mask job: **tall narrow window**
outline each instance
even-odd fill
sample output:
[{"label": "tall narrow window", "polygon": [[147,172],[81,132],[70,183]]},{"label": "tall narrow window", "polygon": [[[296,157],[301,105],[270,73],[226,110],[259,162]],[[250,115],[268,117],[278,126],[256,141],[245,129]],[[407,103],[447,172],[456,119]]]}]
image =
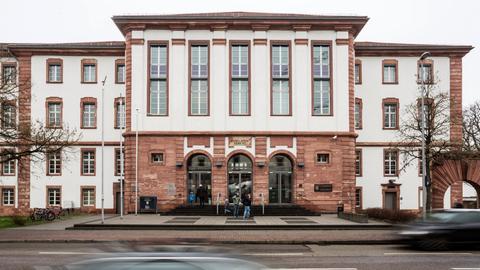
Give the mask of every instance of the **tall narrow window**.
[{"label": "tall narrow window", "polygon": [[383,60],[382,63],[383,67],[382,72],[383,70],[383,84],[397,84],[398,82],[398,64],[397,60]]},{"label": "tall narrow window", "polygon": [[47,98],[47,102],[46,100],[47,106],[47,127],[52,128],[61,128],[62,126],[62,99],[60,98]]},{"label": "tall narrow window", "polygon": [[48,201],[48,206],[60,206],[61,204],[61,189],[59,188],[49,188],[47,189]]},{"label": "tall narrow window", "polygon": [[1,72],[2,83],[7,85],[11,85],[16,83],[16,63],[2,63],[2,74]]},{"label": "tall narrow window", "polygon": [[15,202],[15,197],[14,188],[2,188],[2,205],[5,206],[13,206]]},{"label": "tall narrow window", "polygon": [[398,129],[399,125],[398,121],[399,115],[399,108],[398,99],[394,98],[383,99],[383,129]]},{"label": "tall narrow window", "polygon": [[[122,168],[122,162],[120,153],[120,149],[115,149],[115,175],[120,177]],[[123,151],[123,162],[125,159],[125,151]]]},{"label": "tall narrow window", "polygon": [[126,115],[125,108],[126,110],[125,99],[123,98],[116,98],[115,101],[115,123],[114,127],[118,129],[124,129],[126,125]]},{"label": "tall narrow window", "polygon": [[47,83],[61,83],[62,81],[62,68],[63,60],[61,59],[47,59]]},{"label": "tall narrow window", "polygon": [[419,85],[423,81],[424,84],[431,84],[434,82],[433,67],[433,61],[429,59],[427,59],[422,61],[418,61],[418,81]]},{"label": "tall narrow window", "polygon": [[115,62],[115,83],[120,84],[126,83],[125,82],[125,63],[123,59],[117,59]]},{"label": "tall narrow window", "polygon": [[361,60],[357,59],[355,60],[354,73],[355,84],[361,84],[362,82],[362,65]]},{"label": "tall narrow window", "polygon": [[97,99],[88,97],[89,98],[82,98],[81,101],[81,113],[82,117],[81,122],[81,128],[86,128],[84,129],[92,128],[96,128],[96,100]]},{"label": "tall narrow window", "polygon": [[81,61],[82,65],[82,83],[96,83],[97,81],[97,61],[94,59],[84,59]]},{"label": "tall narrow window", "polygon": [[82,149],[81,153],[82,155],[82,171],[81,175],[95,175],[95,149]]},{"label": "tall narrow window", "polygon": [[47,153],[47,175],[61,175],[62,160],[61,159],[61,152],[59,151],[52,151]]},{"label": "tall narrow window", "polygon": [[396,150],[385,150],[384,153],[384,175],[387,176],[397,176],[398,174],[398,151]]},{"label": "tall narrow window", "polygon": [[149,43],[149,68],[148,111],[149,115],[168,115],[168,91],[167,87],[168,83],[168,47],[166,43],[156,44],[158,43]]},{"label": "tall narrow window", "polygon": [[242,44],[231,44],[230,48],[231,52],[231,72],[230,115],[250,115],[250,104],[249,73],[249,43],[244,43]]},{"label": "tall narrow window", "polygon": [[362,99],[358,98],[355,98],[354,113],[354,119],[355,129],[362,129],[362,112],[363,108],[362,103]]},{"label": "tall narrow window", "polygon": [[10,151],[12,150],[4,149],[2,154],[1,169],[2,169],[1,174],[7,176],[11,176],[15,175],[16,160],[12,159],[12,154]]},{"label": "tall narrow window", "polygon": [[2,128],[7,129],[15,129],[16,127],[16,107],[14,103],[14,101],[10,102],[4,102],[1,109],[2,115]]},{"label": "tall narrow window", "polygon": [[356,176],[361,176],[362,174],[362,150],[360,149],[358,149],[354,152],[356,153],[355,166],[355,172]]},{"label": "tall narrow window", "polygon": [[271,107],[271,115],[281,116],[284,115],[291,115],[291,104],[290,81],[290,47],[289,43],[283,44],[277,44],[273,43],[271,47],[271,76],[272,80]]},{"label": "tall narrow window", "polygon": [[189,114],[193,116],[204,116],[209,115],[209,48],[208,44],[203,44],[199,45],[195,44],[190,44],[190,61],[191,65],[190,70],[190,82],[191,86],[190,91],[190,110]]},{"label": "tall narrow window", "polygon": [[331,61],[331,45],[327,44],[314,44],[312,47],[312,69],[313,87],[312,91],[313,95],[312,100],[312,115],[332,115],[331,108],[331,69],[330,65]]},{"label": "tall narrow window", "polygon": [[91,187],[93,188],[88,187],[90,188],[82,188],[82,206],[87,207],[95,206],[95,188]]},{"label": "tall narrow window", "polygon": [[355,190],[355,208],[360,209],[362,209],[362,199],[363,201],[362,194],[362,187],[356,187]]}]

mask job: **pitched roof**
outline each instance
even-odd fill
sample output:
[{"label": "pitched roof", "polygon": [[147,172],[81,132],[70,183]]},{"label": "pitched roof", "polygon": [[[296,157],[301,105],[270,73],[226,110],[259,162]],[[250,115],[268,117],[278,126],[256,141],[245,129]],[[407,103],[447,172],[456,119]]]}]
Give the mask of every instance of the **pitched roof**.
[{"label": "pitched roof", "polygon": [[421,53],[428,51],[434,56],[438,56],[459,55],[464,56],[471,50],[475,48],[470,45],[450,45],[428,44],[419,44],[397,43],[378,42],[360,41],[355,41],[355,50],[356,56],[375,56],[379,55],[392,56],[420,56]]},{"label": "pitched roof", "polygon": [[59,55],[63,54],[74,55],[112,55],[123,56],[125,52],[125,41],[103,41],[101,42],[87,42],[65,43],[12,43],[6,44],[7,49],[15,55],[24,52],[35,54],[46,54]]}]

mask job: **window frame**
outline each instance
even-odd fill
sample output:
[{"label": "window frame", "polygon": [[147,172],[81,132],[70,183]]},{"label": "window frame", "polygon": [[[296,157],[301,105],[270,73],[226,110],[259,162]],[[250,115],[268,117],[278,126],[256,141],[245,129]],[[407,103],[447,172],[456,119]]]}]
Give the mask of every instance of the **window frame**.
[{"label": "window frame", "polygon": [[[63,68],[63,59],[59,58],[48,58],[46,61],[46,83],[49,84],[59,84],[63,83],[63,73],[64,75]],[[53,65],[59,65],[60,67],[60,80],[58,81],[51,81],[50,78],[50,66],[52,66]]]},{"label": "window frame", "polygon": [[[251,116],[251,50],[252,48],[250,40],[229,40],[229,51],[228,55],[229,59],[229,116]],[[248,92],[247,113],[239,114],[233,112],[233,101],[232,103],[233,95],[233,79],[243,80],[247,81],[248,88]],[[244,78],[241,79],[232,77],[233,67],[233,51],[232,53],[233,46],[247,46],[248,54],[248,59],[247,68],[248,70],[246,79]]]},{"label": "window frame", "polygon": [[12,80],[14,84],[17,83],[18,75],[17,62],[1,62],[0,65],[0,75],[1,73],[0,80],[0,85],[5,85],[10,83],[10,79],[7,83],[6,77],[5,79],[4,74],[5,68],[9,67],[13,67],[15,71],[14,73],[13,80]]},{"label": "window frame", "polygon": [[[383,164],[382,169],[383,167],[383,173],[384,177],[398,177],[399,175],[399,153],[400,153],[398,149],[390,148],[386,148],[388,149],[384,149],[383,154]],[[396,153],[395,164],[395,173],[393,174],[389,174],[385,173],[386,169],[385,165],[386,159],[388,153]],[[390,172],[391,171],[391,167],[387,170]]]},{"label": "window frame", "polygon": [[[12,160],[11,160],[3,162],[0,163],[0,175],[5,176],[16,176],[17,162],[18,161],[14,159]],[[13,163],[12,167],[13,169],[13,173],[5,173],[5,167],[7,163]],[[8,154],[8,149],[11,149],[9,148],[5,149],[5,147],[2,151],[4,155],[7,154]]]},{"label": "window frame", "polygon": [[[398,64],[398,60],[394,59],[385,59],[383,60],[382,61],[382,68],[381,72],[382,80],[382,84],[391,85],[393,85],[398,84],[399,68]],[[386,66],[395,66],[395,78],[394,82],[389,82],[385,81],[384,71],[385,67]]]},{"label": "window frame", "polygon": [[[80,175],[83,176],[95,176],[96,174],[96,163],[97,161],[96,148],[81,148],[80,155],[81,155],[80,160]],[[86,153],[87,152],[93,152],[93,173],[87,172],[86,174],[84,171],[84,153]]]},{"label": "window frame", "polygon": [[125,126],[121,130],[126,129],[126,120],[127,115],[126,112],[126,108],[125,97],[118,97],[114,99],[114,129],[120,129],[120,127],[118,124],[118,108],[120,105],[120,100],[122,100],[122,105],[124,106],[125,110]]},{"label": "window frame", "polygon": [[[169,42],[165,40],[149,40],[147,43],[147,92],[147,117],[165,117],[169,116],[169,67],[170,63],[169,54]],[[165,114],[152,114],[150,111],[151,102],[150,98],[151,92],[151,47],[154,46],[165,46],[166,50],[166,73],[165,78],[158,79],[158,81],[165,81],[166,89],[166,109]]]},{"label": "window frame", "polygon": [[[311,43],[310,55],[311,73],[311,115],[318,117],[330,117],[334,115],[333,98],[333,85],[334,87],[333,80],[334,75],[333,58],[333,41],[329,40],[312,40]],[[330,84],[329,88],[330,92],[329,104],[330,110],[329,114],[316,114],[314,108],[314,99],[315,83],[316,79],[314,75],[314,46],[329,46],[329,84]],[[316,80],[322,81],[320,78]]]},{"label": "window frame", "polygon": [[[1,120],[0,118],[2,130],[3,129],[10,130],[14,130],[16,129],[18,125],[18,121],[17,116],[18,116],[17,109],[17,101],[15,100],[5,100],[1,105],[1,111],[0,109],[1,115]],[[13,120],[14,126],[8,126],[8,128],[5,124],[5,112],[6,114],[5,107],[7,106],[12,107],[14,108],[13,115]]]},{"label": "window frame", "polygon": [[[210,80],[211,74],[211,70],[210,66],[211,62],[210,40],[190,40],[188,43],[188,117],[206,117],[210,116],[210,112],[211,94]],[[191,98],[192,88],[192,46],[207,46],[207,78],[206,77],[207,84],[207,114],[192,114],[192,102]]]},{"label": "window frame", "polygon": [[[82,186],[80,187],[81,191],[80,193],[81,195],[80,201],[81,203],[81,207],[88,208],[96,208],[96,187],[94,186]],[[93,204],[84,204],[84,191],[86,191],[87,190],[93,190],[93,195],[92,193],[93,199]]]},{"label": "window frame", "polygon": [[[62,204],[62,187],[60,186],[51,186],[47,185],[46,188],[46,203],[47,207],[60,207]],[[58,195],[59,199],[58,204],[50,204],[50,190],[58,190]]]},{"label": "window frame", "polygon": [[[355,175],[358,177],[362,177],[363,175],[363,153],[362,149],[357,148],[356,150],[355,148]],[[356,167],[357,169],[357,161],[358,159],[359,169],[358,174],[356,169]],[[359,157],[357,160],[357,156]],[[358,152],[358,156],[357,154]]]},{"label": "window frame", "polygon": [[[355,209],[358,210],[362,210],[363,208],[363,187],[359,186],[356,186],[355,189]],[[357,191],[359,191],[359,205],[357,205]]]},{"label": "window frame", "polygon": [[[46,122],[46,127],[49,128],[55,128],[62,129],[63,127],[63,99],[59,97],[48,97],[45,102],[46,114],[46,118],[45,116]],[[50,120],[49,107],[50,104],[59,104],[60,106],[60,124],[57,126],[53,126],[50,124]]]},{"label": "window frame", "polygon": [[421,71],[420,68],[423,61],[423,65],[430,65],[430,77],[428,81],[423,82],[424,84],[429,85],[434,84],[435,80],[434,67],[434,61],[431,59],[425,59],[422,61],[423,60],[418,60],[417,63],[417,84],[422,84],[422,79],[421,81],[420,74]]},{"label": "window frame", "polygon": [[[11,186],[7,185],[9,186],[0,186],[1,196],[1,201],[0,205],[4,207],[15,207],[16,201],[16,188],[15,186]],[[8,197],[10,198],[8,199],[13,199],[13,203],[11,205],[10,203],[6,204],[5,203],[5,196],[4,191],[6,190],[12,190],[12,195]]]},{"label": "window frame", "polygon": [[[363,126],[363,102],[361,98],[355,98],[354,109],[354,126],[355,130],[362,130]],[[355,107],[357,104],[359,107],[359,112],[358,127],[357,127],[356,123],[357,124],[355,117],[356,116]]]},{"label": "window frame", "polygon": [[[46,175],[49,176],[61,176],[62,174],[62,169],[63,163],[62,158],[62,154],[60,150],[56,151],[47,151],[46,154]],[[51,157],[50,159],[50,154],[55,153],[58,152],[60,157],[59,160],[59,164],[60,164],[59,168],[60,172],[51,173],[49,169],[50,167],[50,163]]]},{"label": "window frame", "polygon": [[[166,155],[164,150],[152,150],[154,151],[150,151],[149,160],[150,165],[165,165]],[[163,158],[162,162],[154,162],[153,158],[154,157],[152,156],[156,154],[160,154],[164,157]]]},{"label": "window frame", "polygon": [[[291,40],[270,40],[270,55],[269,59],[270,63],[270,116],[292,116],[292,110],[293,112],[292,103],[292,92],[293,94],[292,85],[292,44]],[[273,88],[274,88],[273,84],[275,80],[288,80],[289,94],[289,112],[286,114],[274,114],[274,110],[273,107],[274,103],[273,98]],[[273,73],[273,46],[288,46],[288,60],[289,58],[288,65],[288,78],[274,78]]]},{"label": "window frame", "polygon": [[[386,98],[382,99],[382,129],[385,130],[398,130],[400,125],[399,112],[400,108],[399,99],[397,98]],[[386,124],[385,119],[385,105],[396,105],[396,115],[395,113],[396,121],[396,126],[392,128],[393,127],[386,127],[385,124]]]},{"label": "window frame", "polygon": [[[362,61],[359,59],[355,59],[354,70],[354,79],[355,85],[361,85],[362,83]],[[359,80],[357,81],[356,79],[355,66],[359,66],[358,76]]]},{"label": "window frame", "polygon": [[[95,59],[82,59],[81,62],[81,83],[84,84],[96,84],[98,81],[98,67],[97,60]],[[86,66],[87,65],[91,65],[95,66],[95,80],[93,81],[85,81],[84,66]]]},{"label": "window frame", "polygon": [[[93,97],[82,97],[80,103],[80,128],[83,129],[96,129],[97,127],[97,113],[98,109],[97,104],[97,99]],[[93,126],[86,127],[84,124],[84,106],[87,105],[94,105],[95,110]]]},{"label": "window frame", "polygon": [[[118,146],[114,151],[114,176],[122,176],[120,172],[120,171],[117,170],[120,165],[121,165],[120,162],[121,162],[120,157],[118,160],[117,157],[117,153],[119,154],[121,149]],[[123,162],[125,165],[125,150],[123,147]],[[123,171],[123,177],[125,174],[125,167]]]},{"label": "window frame", "polygon": [[[318,165],[324,166],[326,165],[330,165],[332,163],[331,156],[332,156],[331,153],[322,151],[317,151],[319,152],[316,152],[314,157],[315,159],[315,164]],[[327,157],[327,162],[320,162],[319,163],[318,158],[321,155],[326,155]]]},{"label": "window frame", "polygon": [[[125,84],[126,78],[126,69],[125,60],[123,59],[116,59],[115,62],[115,84]],[[124,68],[123,81],[119,81],[118,70],[119,66],[123,66]]]}]

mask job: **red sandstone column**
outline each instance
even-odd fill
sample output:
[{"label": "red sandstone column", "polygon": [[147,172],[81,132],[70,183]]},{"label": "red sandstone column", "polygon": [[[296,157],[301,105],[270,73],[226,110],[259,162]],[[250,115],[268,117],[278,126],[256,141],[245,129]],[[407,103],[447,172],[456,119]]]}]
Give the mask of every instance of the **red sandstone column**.
[{"label": "red sandstone column", "polygon": [[[252,193],[253,199],[253,203],[258,205],[261,203],[261,199],[260,194],[263,194],[265,203],[266,205],[268,202],[268,181],[267,150],[267,137],[255,137],[255,158],[253,166],[253,195]],[[260,163],[266,164],[262,167],[259,167],[255,164]]]}]

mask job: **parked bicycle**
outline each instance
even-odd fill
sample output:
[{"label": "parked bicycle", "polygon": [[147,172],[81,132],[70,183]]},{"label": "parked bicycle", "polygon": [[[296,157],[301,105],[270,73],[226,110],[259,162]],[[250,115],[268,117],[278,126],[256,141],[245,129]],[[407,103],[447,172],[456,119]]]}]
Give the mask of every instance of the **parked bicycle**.
[{"label": "parked bicycle", "polygon": [[43,220],[48,221],[52,221],[60,216],[62,212],[62,209],[58,207],[54,207],[56,208],[34,208],[30,216],[31,220],[34,221],[38,221]]}]

